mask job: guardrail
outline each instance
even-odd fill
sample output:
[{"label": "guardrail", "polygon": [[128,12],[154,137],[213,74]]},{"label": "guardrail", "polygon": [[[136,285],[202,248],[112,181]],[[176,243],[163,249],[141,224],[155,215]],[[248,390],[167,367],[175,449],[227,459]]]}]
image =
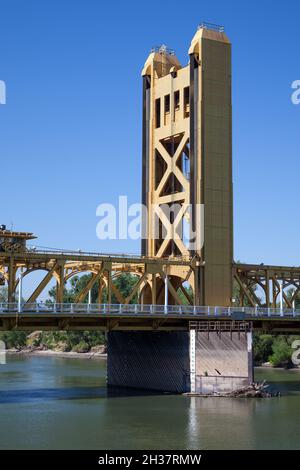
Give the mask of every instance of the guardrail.
[{"label": "guardrail", "polygon": [[[71,250],[49,249],[42,249],[28,246],[26,252],[35,254],[40,255],[56,255],[86,257],[91,257],[112,259],[123,259],[125,260],[130,259],[134,259],[138,260],[142,262],[146,260],[158,260],[157,257],[144,256],[139,254],[110,253],[88,252],[83,251],[79,250]],[[165,257],[160,257],[159,260],[174,261],[179,261],[187,262],[191,260],[191,257],[187,256],[177,256],[171,257],[167,256]]]},{"label": "guardrail", "polygon": [[11,313],[26,313],[49,314],[63,313],[70,314],[101,314],[131,315],[135,314],[140,315],[159,315],[163,314],[170,315],[192,315],[195,317],[229,317],[235,320],[251,318],[293,318],[300,317],[300,310],[292,309],[286,309],[239,307],[223,307],[178,305],[174,306],[154,305],[126,304],[99,304],[77,303],[46,303],[42,302],[28,303],[16,303],[0,303],[0,314]]},{"label": "guardrail", "polygon": [[205,22],[201,22],[203,23],[199,24],[198,29],[206,29],[214,31],[221,33],[223,33],[225,30],[224,26],[218,25],[213,23]]}]

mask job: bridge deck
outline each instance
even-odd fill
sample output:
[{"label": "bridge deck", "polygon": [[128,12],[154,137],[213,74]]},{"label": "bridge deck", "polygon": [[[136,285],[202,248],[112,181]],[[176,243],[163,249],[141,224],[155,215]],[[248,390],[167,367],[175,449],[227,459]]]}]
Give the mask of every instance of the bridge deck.
[{"label": "bridge deck", "polygon": [[47,305],[40,303],[19,305],[15,304],[0,304],[0,330],[16,329],[21,330],[32,330],[36,329],[47,330],[103,330],[107,331],[114,330],[188,330],[192,321],[208,325],[209,329],[217,329],[219,324],[226,322],[230,326],[234,322],[251,322],[254,329],[277,332],[300,332],[300,311],[285,309],[237,308],[185,306],[126,305],[70,304],[55,304]]}]

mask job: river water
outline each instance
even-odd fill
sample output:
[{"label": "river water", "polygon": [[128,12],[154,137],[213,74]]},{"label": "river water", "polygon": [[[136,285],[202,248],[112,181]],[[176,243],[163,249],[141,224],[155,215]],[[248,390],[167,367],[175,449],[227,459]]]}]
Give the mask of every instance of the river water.
[{"label": "river water", "polygon": [[162,394],[142,394],[120,391],[109,392],[106,387],[106,361],[95,360],[32,356],[9,356],[6,365],[0,365],[0,449],[202,449],[300,449],[300,371],[290,371],[261,369],[256,371],[256,380],[266,379],[274,388],[282,393],[282,398],[261,399],[195,398]]}]

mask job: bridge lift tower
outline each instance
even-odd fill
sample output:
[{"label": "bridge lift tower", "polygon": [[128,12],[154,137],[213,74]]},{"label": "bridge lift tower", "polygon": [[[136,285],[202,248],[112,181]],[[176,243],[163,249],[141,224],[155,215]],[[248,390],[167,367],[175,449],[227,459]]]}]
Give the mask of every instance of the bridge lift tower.
[{"label": "bridge lift tower", "polygon": [[[153,49],[146,61],[142,72],[143,82],[143,146],[142,201],[147,208],[147,215],[143,221],[144,237],[142,241],[142,254],[155,257],[194,256],[199,260],[199,269],[194,281],[195,304],[231,306],[232,294],[233,231],[232,172],[232,112],[231,89],[231,45],[223,27],[204,23],[199,26],[189,48],[189,65],[182,67],[174,53],[165,46]],[[184,277],[171,270],[170,277],[176,288],[176,278]],[[166,216],[165,208],[172,208],[177,207]]]}]

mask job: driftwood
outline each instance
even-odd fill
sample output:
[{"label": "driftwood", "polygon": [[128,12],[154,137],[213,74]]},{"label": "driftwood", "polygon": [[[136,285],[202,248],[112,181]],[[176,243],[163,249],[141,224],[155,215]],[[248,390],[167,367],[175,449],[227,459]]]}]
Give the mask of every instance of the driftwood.
[{"label": "driftwood", "polygon": [[264,382],[258,383],[255,382],[250,385],[233,391],[228,393],[221,394],[218,396],[223,396],[237,398],[241,397],[250,398],[262,398],[279,397],[281,393],[271,393],[271,392],[267,390],[269,386],[266,382],[267,381],[262,381]]}]

